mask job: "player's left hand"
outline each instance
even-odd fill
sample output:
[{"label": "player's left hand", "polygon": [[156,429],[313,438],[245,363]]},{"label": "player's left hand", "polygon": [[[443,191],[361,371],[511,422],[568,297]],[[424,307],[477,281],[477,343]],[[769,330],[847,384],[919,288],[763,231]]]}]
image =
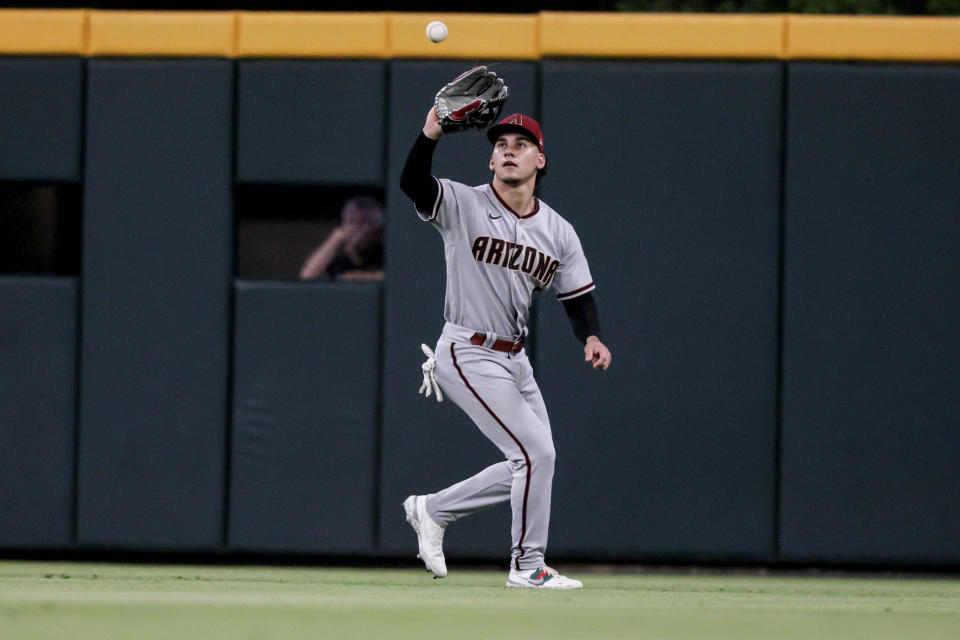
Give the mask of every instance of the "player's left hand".
[{"label": "player's left hand", "polygon": [[602,370],[606,370],[610,365],[612,358],[610,350],[595,336],[591,336],[587,338],[584,350],[585,356],[585,362],[592,362],[593,369]]}]

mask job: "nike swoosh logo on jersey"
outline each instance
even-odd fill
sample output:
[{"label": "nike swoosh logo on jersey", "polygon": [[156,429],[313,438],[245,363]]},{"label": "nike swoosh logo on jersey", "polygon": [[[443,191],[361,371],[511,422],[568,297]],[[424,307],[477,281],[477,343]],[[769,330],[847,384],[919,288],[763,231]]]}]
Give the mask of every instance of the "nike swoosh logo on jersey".
[{"label": "nike swoosh logo on jersey", "polygon": [[501,215],[503,214],[495,216],[491,214],[488,213],[489,218],[492,219],[499,219],[503,216]]}]

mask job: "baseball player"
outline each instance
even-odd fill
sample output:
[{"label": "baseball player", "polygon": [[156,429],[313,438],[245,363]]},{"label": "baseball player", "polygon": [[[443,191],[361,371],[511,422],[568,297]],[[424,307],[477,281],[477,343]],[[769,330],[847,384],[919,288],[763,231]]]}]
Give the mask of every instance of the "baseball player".
[{"label": "baseball player", "polygon": [[585,360],[601,371],[611,365],[611,351],[601,342],[596,304],[591,292],[595,287],[579,240],[572,226],[533,193],[546,164],[543,135],[537,121],[523,114],[508,116],[486,132],[493,146],[489,162],[492,182],[474,187],[431,176],[432,154],[443,132],[436,108],[432,108],[410,152],[401,177],[401,189],[414,201],[419,217],[439,230],[445,246],[447,280],[444,315],[446,322],[433,354],[425,344],[424,391],[452,399],[507,458],[437,493],[409,496],[403,504],[406,518],[418,535],[419,556],[438,579],[448,575],[442,545],[444,529],[460,518],[509,500],[512,508],[512,549],[507,586],[550,589],[582,589],[582,583],[547,567],[544,556],[547,544],[555,454],[549,418],[524,347],[531,303],[545,289],[552,288],[563,303],[575,334],[584,345]]}]

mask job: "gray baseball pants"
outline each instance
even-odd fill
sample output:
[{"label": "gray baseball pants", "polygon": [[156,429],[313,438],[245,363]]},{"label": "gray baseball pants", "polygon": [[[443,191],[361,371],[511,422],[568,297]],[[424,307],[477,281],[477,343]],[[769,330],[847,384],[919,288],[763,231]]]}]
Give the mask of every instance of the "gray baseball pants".
[{"label": "gray baseball pants", "polygon": [[448,324],[436,348],[435,376],[444,394],[466,412],[485,436],[503,452],[506,460],[492,465],[473,476],[427,497],[426,505],[429,516],[441,526],[446,526],[460,518],[509,500],[512,508],[512,544],[511,565],[517,569],[535,569],[543,566],[548,535],[555,453],[550,425],[545,406],[525,350],[513,355],[464,342],[458,327]]}]

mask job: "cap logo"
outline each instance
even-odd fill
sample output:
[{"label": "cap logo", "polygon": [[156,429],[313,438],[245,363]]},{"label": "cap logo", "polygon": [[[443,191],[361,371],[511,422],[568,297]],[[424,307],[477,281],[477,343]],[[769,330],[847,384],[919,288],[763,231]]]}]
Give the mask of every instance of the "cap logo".
[{"label": "cap logo", "polygon": [[528,117],[521,113],[515,113],[506,117],[488,130],[487,136],[491,143],[496,143],[498,137],[503,131],[503,127],[517,127],[521,129],[525,132],[528,139],[536,144],[542,154],[544,145],[544,138],[539,124],[535,119]]}]

